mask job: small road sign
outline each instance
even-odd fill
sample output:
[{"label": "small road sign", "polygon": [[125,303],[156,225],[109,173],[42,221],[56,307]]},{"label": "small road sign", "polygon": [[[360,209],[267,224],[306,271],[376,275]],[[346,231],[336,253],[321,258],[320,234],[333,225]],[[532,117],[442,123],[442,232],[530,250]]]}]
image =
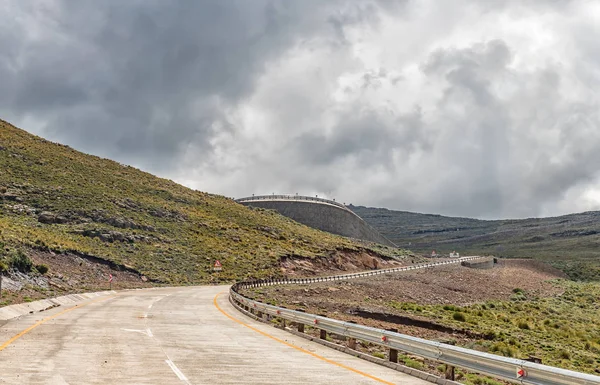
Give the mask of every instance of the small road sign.
[{"label": "small road sign", "polygon": [[519,367],[516,368],[516,373],[517,379],[524,378],[526,375],[526,373],[524,369]]},{"label": "small road sign", "polygon": [[220,261],[218,260],[216,260],[214,264],[213,269],[215,271],[221,271],[222,269],[222,265]]}]

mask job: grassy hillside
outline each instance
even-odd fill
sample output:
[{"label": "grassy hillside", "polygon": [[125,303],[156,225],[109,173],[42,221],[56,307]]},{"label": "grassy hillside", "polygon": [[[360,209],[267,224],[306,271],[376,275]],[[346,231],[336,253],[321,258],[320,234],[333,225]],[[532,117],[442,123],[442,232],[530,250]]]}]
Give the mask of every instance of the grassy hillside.
[{"label": "grassy hillside", "polygon": [[573,279],[589,279],[600,280],[600,212],[588,212],[549,218],[534,218],[518,220],[495,220],[489,221],[396,211],[386,209],[351,206],[350,208],[381,233],[400,247],[407,247],[416,252],[429,253],[434,250],[439,253],[448,253],[454,250],[462,254],[491,254],[504,257],[530,257],[547,261],[568,273]]},{"label": "grassy hillside", "polygon": [[[175,284],[208,282],[213,279],[212,266],[216,258],[223,263],[223,272],[219,273],[220,279],[228,279],[279,274],[279,258],[283,256],[313,257],[340,253],[364,252],[363,246],[352,241],[308,228],[270,211],[249,209],[223,197],[196,191],[119,163],[84,154],[62,145],[39,138],[0,120],[0,241],[9,249],[47,251],[97,257],[136,271],[152,280]],[[403,253],[396,250],[383,250],[392,253]]]}]

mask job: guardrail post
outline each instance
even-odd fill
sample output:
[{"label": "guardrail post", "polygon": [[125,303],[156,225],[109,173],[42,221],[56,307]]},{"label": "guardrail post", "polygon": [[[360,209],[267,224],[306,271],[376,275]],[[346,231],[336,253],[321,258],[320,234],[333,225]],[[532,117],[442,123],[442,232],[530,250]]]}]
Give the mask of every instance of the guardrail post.
[{"label": "guardrail post", "polygon": [[455,380],[455,367],[447,364],[446,363],[445,378],[446,379],[453,381]]},{"label": "guardrail post", "polygon": [[[299,323],[298,322],[297,327],[298,332],[303,333],[305,332],[305,325],[301,323]],[[305,312],[305,310],[303,309],[296,309],[296,311],[301,312]]]},{"label": "guardrail post", "polygon": [[389,361],[395,363],[399,362],[398,361],[398,350],[389,348]]},{"label": "guardrail post", "polygon": [[[327,334],[326,330],[320,329],[320,333],[319,338],[322,340],[326,340],[327,336]],[[317,314],[322,317],[328,317],[324,314]],[[317,322],[315,319],[315,323]]]},{"label": "guardrail post", "polygon": [[[356,350],[356,339],[354,338],[349,337],[348,339],[347,337],[347,342],[348,348],[353,349],[351,350]],[[348,321],[348,323],[353,324],[358,324],[354,321]]]},{"label": "guardrail post", "polygon": [[262,319],[263,317],[263,313],[261,311],[257,311],[257,314],[256,314],[259,319]]},{"label": "guardrail post", "polygon": [[326,330],[320,329],[320,337],[318,337],[322,340],[326,340],[327,334]]},{"label": "guardrail post", "polygon": [[356,339],[354,338],[348,338],[347,340],[347,344],[348,348],[353,349],[351,350],[356,350]]},{"label": "guardrail post", "polygon": [[[286,319],[282,317],[280,317],[278,318],[282,321],[281,322],[282,329],[285,329],[286,327]],[[285,305],[280,307],[286,309]],[[279,310],[278,309],[277,314],[281,314]]]},{"label": "guardrail post", "polygon": [[[398,363],[398,350],[390,348],[389,351],[389,361],[394,363]],[[393,332],[397,333],[398,331],[399,330],[395,328],[392,328],[388,329],[385,330]]]}]

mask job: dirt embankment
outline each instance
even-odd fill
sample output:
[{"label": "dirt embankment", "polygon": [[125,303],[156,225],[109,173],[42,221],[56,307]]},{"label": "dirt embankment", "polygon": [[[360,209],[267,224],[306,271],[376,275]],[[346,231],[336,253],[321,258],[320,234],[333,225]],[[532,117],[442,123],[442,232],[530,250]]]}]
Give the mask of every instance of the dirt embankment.
[{"label": "dirt embankment", "polygon": [[446,340],[466,340],[472,338],[486,338],[462,329],[448,328],[428,318],[405,314],[390,304],[407,302],[425,305],[448,304],[461,306],[493,300],[509,300],[517,288],[524,290],[531,297],[546,297],[562,294],[562,289],[548,280],[565,277],[563,273],[539,262],[528,260],[501,260],[493,269],[482,270],[452,265],[359,279],[307,285],[276,286],[249,290],[245,292],[260,300],[277,303],[293,309],[303,309],[309,313],[324,314],[334,318],[385,329],[397,329],[402,333],[431,339]]},{"label": "dirt embankment", "polygon": [[35,250],[30,250],[26,253],[35,265],[45,265],[49,268],[47,274],[24,274],[17,271],[11,271],[3,277],[2,287],[3,292],[1,304],[10,304],[80,292],[108,290],[110,286],[109,281],[109,274],[113,275],[112,289],[119,289],[145,287],[151,286],[150,282],[143,276],[130,269],[114,265],[97,258],[80,256],[73,254],[64,254]]},{"label": "dirt embankment", "polygon": [[421,261],[423,258],[410,255],[395,259],[383,257],[373,252],[364,250],[361,253],[354,250],[338,250],[334,255],[312,258],[297,256],[282,257],[280,260],[280,267],[283,274],[291,277],[296,276],[302,277],[311,276],[323,276],[379,269],[387,269],[409,265]]}]

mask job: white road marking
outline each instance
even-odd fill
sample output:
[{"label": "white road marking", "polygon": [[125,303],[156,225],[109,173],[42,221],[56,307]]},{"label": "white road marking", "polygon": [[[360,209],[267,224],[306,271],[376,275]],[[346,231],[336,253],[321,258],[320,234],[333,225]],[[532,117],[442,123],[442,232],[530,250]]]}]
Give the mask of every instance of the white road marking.
[{"label": "white road marking", "polygon": [[127,331],[130,332],[135,332],[145,334],[147,334],[145,330],[135,329],[130,329],[122,328],[121,330]]},{"label": "white road marking", "polygon": [[127,331],[130,332],[135,332],[139,333],[144,334],[150,337],[153,337],[153,333],[151,332],[150,328],[144,329],[146,330],[136,329],[130,329],[122,328],[121,330]]},{"label": "white road marking", "polygon": [[[187,378],[175,364],[170,358],[164,349],[161,345],[157,338],[155,338],[150,328],[148,327],[144,330],[129,330],[134,331],[141,332],[147,335],[155,341],[158,345],[165,355],[167,359],[165,361],[174,373],[176,374],[180,381],[184,382],[187,385],[192,385]],[[167,294],[169,295],[164,295],[154,301],[148,305],[148,312],[144,313],[143,317],[145,325],[148,326],[148,316],[154,304],[171,295],[172,294]]]},{"label": "white road marking", "polygon": [[173,362],[169,359],[165,360],[165,361],[180,380],[184,382],[189,385],[191,385],[186,377]]}]

